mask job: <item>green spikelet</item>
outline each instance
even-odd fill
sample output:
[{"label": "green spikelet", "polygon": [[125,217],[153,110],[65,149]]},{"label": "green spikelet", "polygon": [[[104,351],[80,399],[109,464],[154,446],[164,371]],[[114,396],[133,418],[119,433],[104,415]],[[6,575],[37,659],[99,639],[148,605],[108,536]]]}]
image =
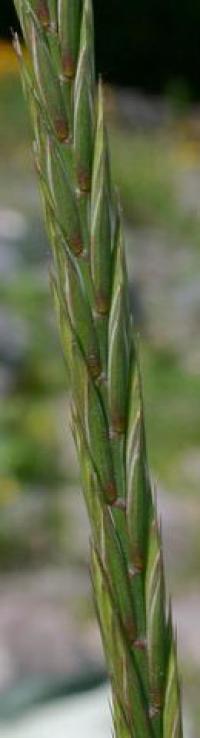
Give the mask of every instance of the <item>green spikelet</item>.
[{"label": "green spikelet", "polygon": [[126,331],[126,327],[124,310],[123,293],[122,287],[119,285],[113,300],[111,309],[109,329],[109,347],[108,370],[108,385],[109,403],[111,422],[113,431],[119,435],[124,434],[126,427],[127,406],[128,392],[129,362],[129,348],[128,339]]},{"label": "green spikelet", "polygon": [[103,112],[102,86],[100,83],[99,88],[97,125],[96,130],[92,187],[91,204],[91,266],[95,295],[95,310],[101,315],[107,315],[109,311],[111,295],[111,285],[112,273],[111,268],[112,264],[111,245],[111,226],[110,211],[108,195],[108,182],[107,159],[105,144],[105,132]]},{"label": "green spikelet", "polygon": [[150,483],[148,477],[148,470],[146,461],[143,416],[139,374],[137,365],[134,358],[132,372],[132,384],[130,388],[130,395],[131,399],[130,408],[130,412],[128,420],[128,429],[126,449],[127,453],[126,461],[127,477],[127,509],[128,517],[127,521],[128,525],[130,559],[133,572],[144,572],[146,563],[145,559],[148,536],[149,516],[149,509],[151,505],[151,500]]},{"label": "green spikelet", "polygon": [[47,138],[47,173],[49,188],[52,198],[56,215],[56,221],[59,223],[68,245],[74,255],[79,256],[83,250],[83,243],[79,213],[78,208],[67,172],[65,170],[62,158],[54,148],[52,138]]},{"label": "green spikelet", "polygon": [[74,147],[77,181],[81,192],[86,193],[90,192],[91,187],[92,167],[93,146],[94,126],[94,111],[92,95],[92,90],[88,83],[89,69],[87,48],[83,46],[79,59],[76,77],[74,99],[75,97],[74,118]]},{"label": "green spikelet", "polygon": [[35,16],[31,12],[30,31],[33,60],[33,67],[39,96],[41,96],[41,103],[43,107],[47,105],[48,116],[52,124],[53,129],[59,141],[66,142],[69,137],[69,125],[66,116],[65,107],[60,86],[56,74],[50,52],[44,38],[42,33],[38,27]]},{"label": "green spikelet", "polygon": [[112,505],[115,501],[117,496],[117,492],[109,440],[108,428],[104,412],[99,395],[90,378],[87,382],[85,389],[85,423],[88,445],[91,451],[91,455],[94,461],[95,467],[98,472],[105,500],[107,503]]},{"label": "green spikelet", "polygon": [[63,76],[69,79],[73,79],[75,75],[76,71],[80,37],[80,28],[81,16],[82,0],[58,0],[58,27],[61,51],[61,57],[63,73]]},{"label": "green spikelet", "polygon": [[79,268],[69,255],[66,260],[67,261],[66,278],[66,299],[71,320],[76,334],[82,347],[91,375],[96,379],[101,375],[101,367],[98,343],[91,310],[87,295],[85,289],[85,287]]},{"label": "green spikelet", "polygon": [[57,32],[58,23],[57,14],[57,0],[48,0],[49,13],[50,17],[50,29],[52,32],[56,34]]},{"label": "green spikelet", "polygon": [[56,32],[57,26],[56,2],[57,0],[30,0],[30,5],[44,30]]},{"label": "green spikelet", "polygon": [[160,546],[160,539],[156,517],[153,515],[150,528],[149,541],[146,582],[146,599],[147,621],[147,637],[148,659],[151,709],[152,721],[154,726],[155,734],[160,736],[162,724],[162,716],[164,701],[165,679],[167,663],[166,658],[166,625],[165,602],[165,592],[163,574],[163,569],[162,554]]},{"label": "green spikelet", "polygon": [[55,279],[53,275],[51,275],[50,282],[51,289],[53,297],[54,303],[60,334],[62,348],[65,361],[69,374],[69,379],[72,380],[72,363],[73,341],[73,336],[69,321],[67,319],[65,306],[62,302],[59,297],[59,292],[57,284]]},{"label": "green spikelet", "polygon": [[134,608],[130,594],[130,590],[127,569],[124,558],[123,552],[121,549],[112,515],[109,510],[105,510],[104,513],[103,524],[105,540],[105,559],[104,566],[108,573],[111,584],[111,590],[113,590],[113,599],[116,598],[116,604],[119,609],[119,613],[130,644],[133,644],[136,639],[136,626],[134,614]]},{"label": "green spikelet", "polygon": [[171,620],[167,616],[161,541],[147,458],[144,415],[137,343],[130,311],[121,214],[112,183],[107,135],[105,127],[102,82],[95,88],[94,36],[92,0],[14,0],[32,62],[31,68],[26,68],[17,37],[14,42],[19,58],[24,90],[30,110],[36,167],[39,177],[45,220],[52,252],[51,286],[70,387],[72,414],[71,424],[79,459],[83,490],[91,527],[91,570],[96,610],[101,632],[112,690],[113,729],[115,738],[182,738],[181,704],[175,642]]},{"label": "green spikelet", "polygon": [[113,720],[114,732],[115,738],[131,738],[131,733],[129,727],[128,727],[122,710],[117,701],[116,699],[113,705]]},{"label": "green spikelet", "polygon": [[165,694],[165,700],[163,718],[163,738],[183,738],[182,716],[181,711],[181,700],[179,679],[177,661],[177,649],[176,640],[173,639],[171,610],[170,608],[169,621],[169,646],[168,663],[166,683]]},{"label": "green spikelet", "polygon": [[33,11],[34,9],[35,14],[40,22],[42,27],[45,29],[49,29],[51,21],[50,10],[49,4],[48,4],[47,0],[32,0],[31,4]]}]

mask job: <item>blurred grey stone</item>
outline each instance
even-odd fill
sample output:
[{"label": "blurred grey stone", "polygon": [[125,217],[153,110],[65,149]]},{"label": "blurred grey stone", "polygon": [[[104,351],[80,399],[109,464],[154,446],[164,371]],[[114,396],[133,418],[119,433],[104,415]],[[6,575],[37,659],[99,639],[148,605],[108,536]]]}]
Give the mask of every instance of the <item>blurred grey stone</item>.
[{"label": "blurred grey stone", "polygon": [[20,255],[21,244],[28,237],[28,220],[20,211],[4,208],[0,210],[0,272],[1,278],[8,279],[18,272],[21,260]]},{"label": "blurred grey stone", "polygon": [[2,397],[11,392],[13,388],[15,381],[11,367],[9,367],[1,363],[0,368],[0,396]]},{"label": "blurred grey stone", "polygon": [[1,309],[0,322],[0,340],[1,354],[4,358],[5,362],[14,362],[18,360],[24,352],[26,350],[29,339],[28,325],[26,325],[26,321],[12,311],[9,312],[6,308]]},{"label": "blurred grey stone", "polygon": [[65,700],[60,700],[53,704],[35,709],[31,714],[19,720],[15,726],[11,726],[1,725],[1,738],[44,738],[78,738],[79,735],[83,738],[107,738],[111,735],[111,726],[110,691],[107,686],[91,691],[85,694],[72,697]]},{"label": "blurred grey stone", "polygon": [[94,619],[85,619],[84,615],[85,601],[89,596],[91,587],[89,573],[86,569],[68,566],[65,570],[53,568],[25,574],[5,576],[0,576],[0,652],[3,656],[0,666],[0,690],[10,683],[17,683],[18,679],[35,675],[70,676],[78,675],[83,668],[102,667],[103,660],[98,627]]},{"label": "blurred grey stone", "polygon": [[27,220],[24,215],[20,212],[16,210],[13,210],[6,208],[0,210],[0,240],[14,241],[21,240],[26,236],[28,229],[28,225]]},{"label": "blurred grey stone", "polygon": [[118,88],[114,92],[117,105],[117,109],[121,122],[132,129],[153,130],[169,123],[172,118],[172,113],[169,104],[162,98],[158,96],[146,95],[139,91],[127,90]]}]

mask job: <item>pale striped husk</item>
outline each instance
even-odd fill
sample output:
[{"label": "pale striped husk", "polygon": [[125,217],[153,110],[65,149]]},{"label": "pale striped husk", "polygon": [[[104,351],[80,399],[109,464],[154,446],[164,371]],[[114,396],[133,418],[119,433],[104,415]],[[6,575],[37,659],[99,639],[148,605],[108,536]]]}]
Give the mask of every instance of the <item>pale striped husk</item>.
[{"label": "pale striped husk", "polygon": [[91,525],[91,570],[97,611],[113,693],[113,727],[116,738],[182,738],[181,701],[171,617],[167,616],[160,534],[147,461],[141,382],[133,322],[130,313],[121,216],[111,179],[108,144],[104,118],[102,85],[95,91],[93,16],[91,0],[14,0],[31,58],[31,68],[25,66],[17,39],[15,43],[20,60],[24,90],[29,103],[34,139],[34,155],[41,188],[46,224],[52,249],[54,267],[51,282],[71,391],[72,423],[80,464],[84,493]]}]

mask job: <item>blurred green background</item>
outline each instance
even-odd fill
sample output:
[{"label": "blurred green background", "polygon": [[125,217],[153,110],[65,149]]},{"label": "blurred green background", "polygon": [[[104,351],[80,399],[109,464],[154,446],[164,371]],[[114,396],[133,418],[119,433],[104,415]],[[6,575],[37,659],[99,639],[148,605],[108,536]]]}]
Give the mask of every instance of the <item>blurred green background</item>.
[{"label": "blurred green background", "polygon": [[[93,610],[88,572],[88,528],[80,491],[79,477],[70,431],[66,377],[57,333],[48,281],[50,255],[44,229],[31,153],[29,125],[14,55],[10,45],[2,42],[0,49],[0,286],[1,302],[0,333],[1,434],[0,439],[0,656],[0,691],[29,675],[49,675],[78,674],[82,668],[102,668],[102,655]],[[162,512],[169,588],[174,595],[176,620],[179,628],[181,663],[187,692],[186,709],[189,713],[190,734],[195,736],[195,724],[199,725],[200,647],[199,619],[200,615],[199,570],[200,554],[199,524],[200,438],[200,352],[199,339],[200,303],[200,114],[198,105],[190,102],[185,85],[175,80],[165,95],[155,97],[132,89],[105,87],[105,96],[114,174],[123,204],[132,306],[139,339],[144,392],[149,454],[153,477],[158,488],[159,508]]]}]

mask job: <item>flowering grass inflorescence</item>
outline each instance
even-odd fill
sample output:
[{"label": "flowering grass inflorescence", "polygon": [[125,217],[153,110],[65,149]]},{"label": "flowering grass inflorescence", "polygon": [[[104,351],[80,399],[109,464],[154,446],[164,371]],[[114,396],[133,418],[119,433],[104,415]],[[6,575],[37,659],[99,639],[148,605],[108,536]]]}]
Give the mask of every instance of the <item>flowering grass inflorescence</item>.
[{"label": "flowering grass inflorescence", "polygon": [[34,139],[34,154],[42,195],[46,225],[53,254],[52,287],[71,390],[72,428],[79,457],[84,492],[91,525],[91,568],[97,615],[100,625],[113,695],[113,724],[116,738],[182,738],[182,726],[175,640],[173,634],[170,609],[166,604],[161,541],[147,458],[141,383],[134,324],[130,312],[121,214],[117,196],[113,187],[104,114],[102,83],[96,91],[94,55],[94,32],[91,0],[14,0],[32,62],[31,70],[25,66],[18,39],[15,44],[20,60],[23,85],[30,109]]}]

